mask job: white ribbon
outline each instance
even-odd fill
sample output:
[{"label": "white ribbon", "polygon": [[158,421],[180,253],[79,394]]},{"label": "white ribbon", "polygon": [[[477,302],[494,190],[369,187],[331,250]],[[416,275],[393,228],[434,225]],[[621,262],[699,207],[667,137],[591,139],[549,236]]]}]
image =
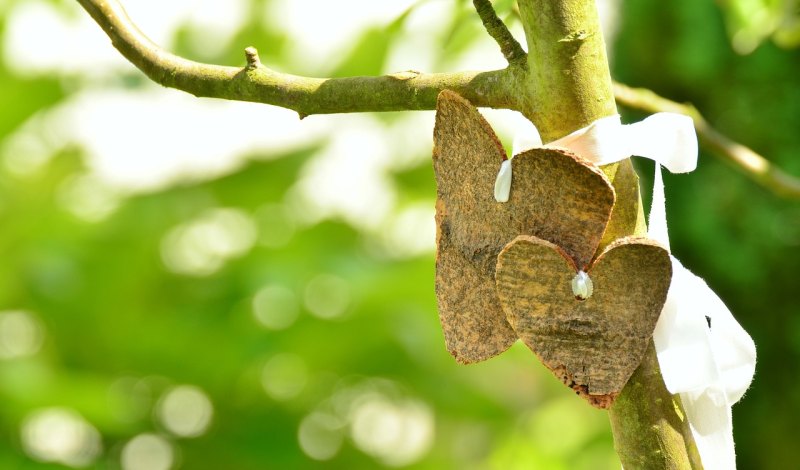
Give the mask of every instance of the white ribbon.
[{"label": "white ribbon", "polygon": [[[754,342],[720,299],[701,278],[690,272],[672,255],[673,277],[667,299],[653,336],[664,381],[670,393],[680,395],[705,470],[724,470],[736,468],[732,423],[732,405],[742,397],[752,381],[755,370],[756,354]],[[660,166],[656,165],[655,180],[648,235],[669,248],[663,185]]]},{"label": "white ribbon", "polygon": [[[705,470],[735,470],[735,452],[733,439],[731,406],[741,398],[751,382],[755,371],[755,344],[724,304],[703,280],[687,269],[672,255],[673,276],[667,298],[653,336],[662,375],[668,391],[673,394],[679,394]],[[514,140],[514,155],[535,147],[565,148],[598,165],[609,164],[636,155],[655,160],[656,168],[648,236],[669,248],[664,190],[660,168],[662,164],[674,173],[689,172],[696,168],[698,148],[692,118],[674,113],[657,113],[638,123],[623,126],[618,115],[602,118],[583,129],[543,146],[538,132],[533,125]],[[511,184],[511,159],[504,163],[505,167],[498,175],[495,190],[496,199],[507,199]]]},{"label": "white ribbon", "polygon": [[[538,131],[533,124],[526,120],[528,128],[518,134],[514,141],[512,154],[516,155],[532,148],[565,148],[598,165],[604,165],[620,161],[635,155],[649,158],[665,166],[673,173],[689,172],[695,169],[697,158],[697,140],[692,121],[688,116],[672,113],[657,113],[639,122],[624,126],[619,115],[613,115],[599,119],[588,126],[550,143],[543,145]],[[498,202],[507,202],[510,191],[512,176],[511,162],[514,158],[503,162],[495,184],[495,197]]]}]

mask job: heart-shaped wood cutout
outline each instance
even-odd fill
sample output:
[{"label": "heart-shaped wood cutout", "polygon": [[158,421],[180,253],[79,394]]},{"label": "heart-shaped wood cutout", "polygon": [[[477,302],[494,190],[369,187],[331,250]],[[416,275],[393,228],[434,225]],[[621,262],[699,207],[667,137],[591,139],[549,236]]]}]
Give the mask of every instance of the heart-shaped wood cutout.
[{"label": "heart-shaped wood cutout", "polygon": [[573,292],[572,281],[578,271],[572,259],[557,245],[532,236],[520,236],[506,246],[499,255],[496,274],[497,292],[514,330],[525,343],[557,377],[596,407],[608,409],[642,359],[666,298],[670,283],[672,271],[668,252],[652,240],[632,237],[618,240],[605,249],[586,272],[594,285],[592,294],[582,301]]},{"label": "heart-shaped wood cutout", "polygon": [[501,249],[518,235],[533,235],[559,245],[581,266],[589,263],[601,239],[614,204],[614,191],[604,174],[592,164],[565,150],[557,149],[535,149],[516,156],[512,159],[513,180],[509,201],[501,204],[494,199],[494,183],[502,162],[506,159],[505,151],[489,125],[474,106],[456,93],[444,90],[440,93],[437,104],[433,159],[437,183],[437,246],[436,289],[439,312],[448,350],[460,363],[471,363],[487,359],[506,350],[518,338],[507,321],[496,294],[494,279],[497,257]]}]

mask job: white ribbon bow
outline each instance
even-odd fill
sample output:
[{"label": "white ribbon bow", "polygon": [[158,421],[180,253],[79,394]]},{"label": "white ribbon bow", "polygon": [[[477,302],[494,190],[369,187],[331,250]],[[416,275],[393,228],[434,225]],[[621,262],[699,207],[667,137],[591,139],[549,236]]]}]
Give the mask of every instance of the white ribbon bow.
[{"label": "white ribbon bow", "polygon": [[[724,304],[702,279],[685,268],[675,257],[671,255],[673,275],[667,298],[653,336],[662,375],[668,392],[680,395],[705,470],[730,470],[736,467],[732,427],[732,405],[740,399],[752,381],[755,369],[755,344]],[[696,168],[698,149],[692,118],[674,113],[657,113],[638,123],[623,125],[618,115],[602,118],[583,129],[543,146],[538,132],[533,125],[514,140],[514,155],[535,147],[565,148],[598,165],[613,163],[635,155],[654,160],[656,169],[648,236],[669,248],[664,191],[660,166],[664,166],[674,173],[690,172]],[[511,159],[503,163],[495,185],[495,197],[500,202],[507,202],[511,184]]]}]

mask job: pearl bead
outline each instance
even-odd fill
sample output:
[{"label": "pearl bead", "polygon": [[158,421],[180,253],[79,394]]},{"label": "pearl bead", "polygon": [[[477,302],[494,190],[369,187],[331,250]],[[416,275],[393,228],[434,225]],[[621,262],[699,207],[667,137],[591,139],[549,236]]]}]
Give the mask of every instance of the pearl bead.
[{"label": "pearl bead", "polygon": [[584,271],[580,270],[572,280],[571,283],[572,290],[577,300],[586,300],[593,294],[593,283],[589,276]]}]

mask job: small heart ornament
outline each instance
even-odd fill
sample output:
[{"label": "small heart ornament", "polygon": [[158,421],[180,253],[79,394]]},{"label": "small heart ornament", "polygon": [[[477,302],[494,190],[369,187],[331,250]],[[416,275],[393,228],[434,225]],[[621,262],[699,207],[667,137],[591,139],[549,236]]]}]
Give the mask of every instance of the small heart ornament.
[{"label": "small heart ornament", "polygon": [[665,301],[672,274],[669,252],[650,239],[631,237],[615,241],[585,270],[592,288],[581,292],[590,294],[584,299],[577,296],[573,281],[583,273],[569,254],[557,245],[533,236],[519,236],[499,253],[496,274],[497,294],[513,329],[526,344],[559,379],[596,407],[609,408],[642,359]]},{"label": "small heart ornament", "polygon": [[614,206],[615,194],[605,175],[595,166],[567,150],[537,148],[517,155],[512,159],[513,181],[508,201],[501,203],[494,199],[494,186],[497,174],[506,158],[506,153],[492,129],[474,106],[456,93],[445,90],[438,97],[434,140],[433,163],[437,184],[436,220],[437,235],[436,288],[438,308],[448,350],[461,364],[485,360],[506,350],[519,337],[507,320],[496,291],[495,274],[498,253],[518,235],[531,235],[558,245],[580,268],[588,265],[602,237]]}]

